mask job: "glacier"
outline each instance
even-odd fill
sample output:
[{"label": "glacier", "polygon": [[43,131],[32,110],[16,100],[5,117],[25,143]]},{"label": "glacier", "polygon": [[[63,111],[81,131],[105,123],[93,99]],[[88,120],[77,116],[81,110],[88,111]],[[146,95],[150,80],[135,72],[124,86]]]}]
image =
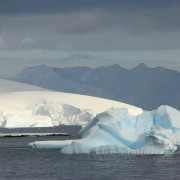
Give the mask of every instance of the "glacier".
[{"label": "glacier", "polygon": [[30,143],[29,145],[34,148],[62,148],[60,152],[67,154],[172,154],[177,150],[177,146],[180,145],[180,111],[168,106],[161,106],[157,109],[152,111],[145,111],[138,115],[130,115],[127,108],[111,108],[104,112],[100,113],[96,116],[88,123],[82,128],[78,134],[81,139],[62,141],[38,141]]},{"label": "glacier", "polygon": [[49,127],[63,125],[77,125],[84,126],[88,122],[95,116],[100,113],[112,107],[123,107],[127,108],[130,114],[138,114],[142,112],[142,109],[137,107],[133,106],[120,102],[89,96],[58,92],[40,91],[31,91],[13,92],[1,93],[1,87],[0,89],[0,127],[6,128],[33,127]]},{"label": "glacier", "polygon": [[49,102],[45,100],[44,100],[40,103],[38,103],[30,107],[27,107],[32,110],[31,114],[34,115],[41,115],[50,117],[52,122],[53,126],[66,125],[77,125],[81,126],[85,125],[88,121],[94,117],[95,115],[91,110],[85,109],[81,109],[71,105],[67,104],[57,103],[53,102]]},{"label": "glacier", "polygon": [[29,113],[25,114],[15,114],[7,113],[4,111],[0,111],[0,127],[6,128],[10,128],[31,127],[50,127],[62,125],[77,125],[81,126],[85,125],[88,121],[94,117],[95,115],[91,110],[83,109],[78,108],[68,104],[64,104],[51,102],[44,100],[42,100],[42,101],[27,107],[24,109]]},{"label": "glacier", "polygon": [[0,127],[3,128],[22,128],[35,127],[53,127],[53,124],[51,118],[47,116],[43,116],[39,115],[40,116],[32,115],[26,115],[10,114],[6,114],[3,112],[1,112],[0,117]]}]

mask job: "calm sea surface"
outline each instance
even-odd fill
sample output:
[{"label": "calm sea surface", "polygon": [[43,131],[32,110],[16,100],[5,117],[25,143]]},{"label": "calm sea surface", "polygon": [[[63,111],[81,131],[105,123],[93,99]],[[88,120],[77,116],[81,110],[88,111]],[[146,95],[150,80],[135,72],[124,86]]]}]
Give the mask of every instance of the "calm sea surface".
[{"label": "calm sea surface", "polygon": [[8,133],[33,132],[66,132],[73,135],[69,137],[42,137],[0,138],[0,179],[20,179],[24,180],[29,179],[36,179],[49,180],[64,179],[68,180],[75,179],[79,180],[80,179],[84,180],[93,179],[98,180],[100,179],[111,180],[115,179],[120,180],[148,179],[153,180],[163,179],[172,180],[180,180],[180,151],[178,151],[173,155],[151,155],[147,156],[123,155],[65,155],[61,153],[59,149],[32,149],[27,146],[28,143],[39,140],[67,139],[78,138],[76,135],[80,128],[81,127],[65,126],[55,128],[39,128],[17,129],[5,130],[7,129],[0,129],[0,133],[4,132]]}]

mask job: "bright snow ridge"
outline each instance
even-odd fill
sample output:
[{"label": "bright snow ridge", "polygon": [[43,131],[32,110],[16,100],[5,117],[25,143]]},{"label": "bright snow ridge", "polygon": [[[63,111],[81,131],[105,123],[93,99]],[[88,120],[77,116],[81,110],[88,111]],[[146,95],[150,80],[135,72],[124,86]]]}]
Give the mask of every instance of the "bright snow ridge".
[{"label": "bright snow ridge", "polygon": [[47,89],[42,88],[35,86],[23,83],[12,81],[4,79],[1,79],[0,77],[0,93],[12,92],[23,91],[44,91],[46,90],[47,92]]},{"label": "bright snow ridge", "polygon": [[78,140],[58,141],[44,141],[34,142],[30,144],[32,147],[39,148],[51,148],[55,147],[64,148],[60,151],[63,153],[70,154],[83,154],[81,153],[90,154],[145,154],[169,154],[173,153],[177,149],[176,145],[180,145],[180,112],[168,106],[161,106],[156,110],[142,113],[136,116],[131,116],[126,108],[112,108],[104,112],[99,114],[80,131],[78,135],[82,138]]},{"label": "bright snow ridge", "polygon": [[104,111],[112,107],[121,108],[127,108],[131,115],[136,115],[142,112],[142,109],[123,103],[115,101],[94,97],[89,96],[66,93],[57,92],[39,91],[26,91],[22,92],[16,92],[0,93],[0,126],[5,128],[28,127],[49,127],[61,125],[83,125],[90,121],[95,115]]}]

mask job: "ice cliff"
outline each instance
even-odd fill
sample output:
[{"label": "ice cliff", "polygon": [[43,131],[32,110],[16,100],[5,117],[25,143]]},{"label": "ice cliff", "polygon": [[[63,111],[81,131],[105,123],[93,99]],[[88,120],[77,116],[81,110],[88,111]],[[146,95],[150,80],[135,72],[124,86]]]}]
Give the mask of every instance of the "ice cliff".
[{"label": "ice cliff", "polygon": [[51,148],[56,147],[62,148],[61,152],[68,154],[78,154],[82,153],[89,154],[110,154],[114,153],[123,154],[170,154],[175,152],[177,148],[177,145],[180,145],[180,112],[168,106],[160,106],[157,110],[151,111],[147,111],[135,116],[129,115],[128,109],[122,108],[112,108],[104,112],[99,114],[90,121],[79,133],[80,138],[82,139],[69,141],[60,141],[56,142],[50,141],[44,141],[34,142],[30,144],[32,147],[39,148]]},{"label": "ice cliff", "polygon": [[16,92],[0,93],[0,127],[8,128],[27,127],[48,127],[62,125],[84,125],[92,119],[96,115],[112,107],[121,108],[127,108],[130,114],[135,115],[142,113],[142,109],[137,107],[133,106],[120,102],[105,99],[94,97],[74,94],[58,92],[40,91],[24,91],[20,92]]},{"label": "ice cliff", "polygon": [[0,112],[0,127],[8,128],[29,127],[49,127],[63,125],[79,125],[81,126],[85,124],[91,119],[95,116],[95,114],[89,110],[83,109],[78,108],[71,105],[58,103],[51,102],[44,100],[42,100],[42,102],[37,103],[33,105],[26,107],[25,109],[28,113],[24,115],[25,114],[13,114],[7,113],[3,111]]}]

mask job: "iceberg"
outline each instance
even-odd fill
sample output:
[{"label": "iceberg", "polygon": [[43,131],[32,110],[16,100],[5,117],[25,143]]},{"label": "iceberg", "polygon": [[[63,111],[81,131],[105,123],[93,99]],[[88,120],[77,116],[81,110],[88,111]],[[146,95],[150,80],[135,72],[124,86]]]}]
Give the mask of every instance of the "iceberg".
[{"label": "iceberg", "polygon": [[74,141],[76,140],[66,140],[58,141],[60,140],[53,141],[49,140],[47,141],[38,141],[30,143],[29,146],[31,146],[33,148],[39,148],[43,149],[44,148],[49,149],[54,148],[52,149],[57,148],[61,148],[65,147],[69,145]]},{"label": "iceberg", "polygon": [[128,109],[124,108],[112,108],[106,111],[99,114],[95,117],[87,124],[82,128],[78,134],[81,139],[64,141],[55,141],[57,142],[49,141],[40,141],[31,143],[30,146],[37,148],[51,148],[56,147],[62,148],[60,152],[67,154],[172,154],[177,150],[177,146],[180,145],[180,112],[173,108],[168,106],[160,106],[157,110],[151,111],[145,111],[138,115],[130,115]]}]

